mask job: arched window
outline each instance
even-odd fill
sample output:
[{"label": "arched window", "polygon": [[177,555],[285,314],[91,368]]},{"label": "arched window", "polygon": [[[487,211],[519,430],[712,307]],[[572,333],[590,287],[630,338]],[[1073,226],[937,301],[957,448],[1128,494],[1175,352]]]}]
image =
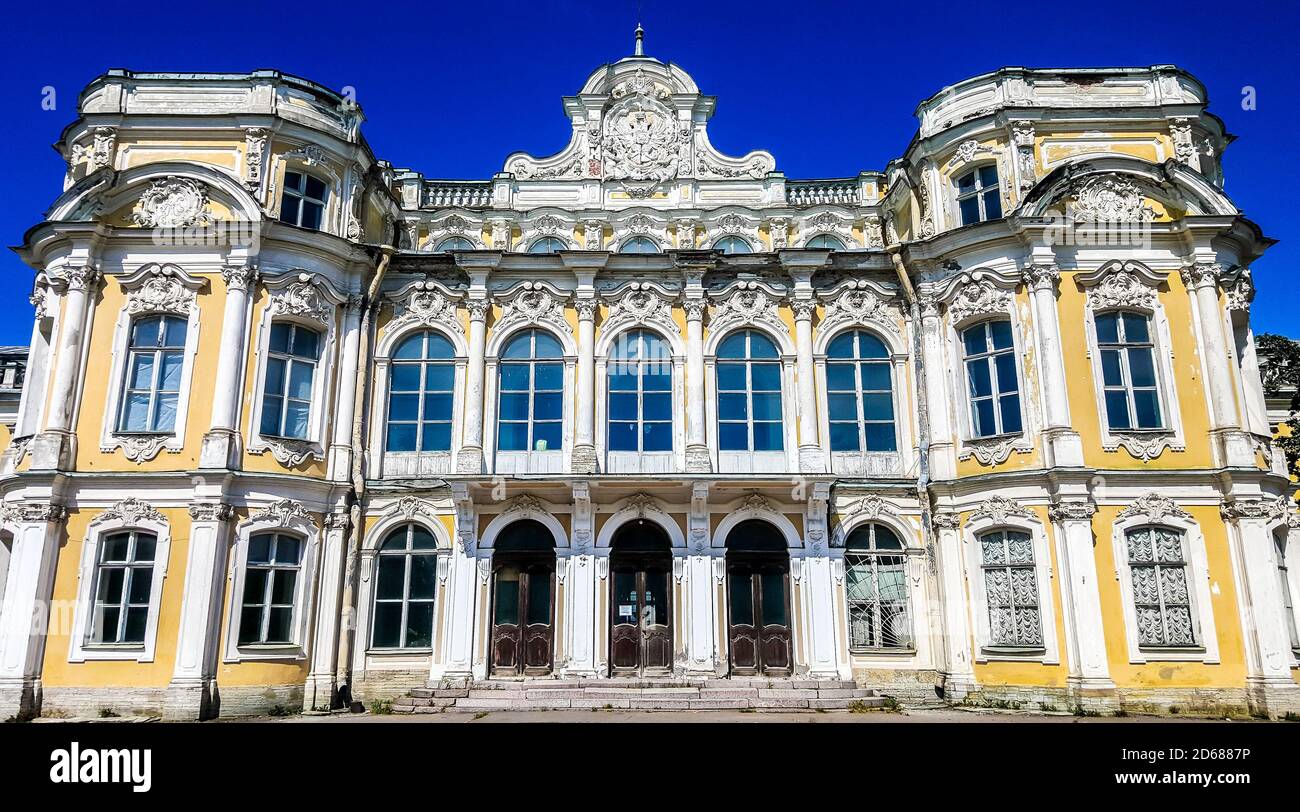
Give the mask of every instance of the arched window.
[{"label": "arched window", "polygon": [[1160,429],[1163,425],[1150,321],[1146,315],[1128,312],[1099,313],[1094,318],[1102,371],[1107,422],[1110,429]]},{"label": "arched window", "polygon": [[302,172],[286,170],[279,217],[282,222],[318,231],[321,227],[327,196],[327,184],[318,178]]},{"label": "arched window", "polygon": [[294,617],[298,575],[301,563],[302,541],[294,536],[281,533],[261,533],[250,536],[243,586],[238,638],[238,644],[289,644],[294,642]]},{"label": "arched window", "polygon": [[1005,319],[977,323],[962,331],[972,437],[982,437],[1021,433],[1022,425],[1017,371],[1011,321]]},{"label": "arched window", "polygon": [[640,236],[636,236],[625,241],[620,247],[619,252],[621,253],[636,254],[634,253],[648,254],[659,253],[659,247],[654,241],[649,238]]},{"label": "arched window", "polygon": [[805,248],[816,249],[826,249],[838,251],[847,249],[844,242],[836,236],[828,234],[820,234],[808,240],[805,244]]},{"label": "arched window", "polygon": [[306,439],[308,432],[315,371],[319,355],[319,333],[309,328],[289,322],[272,323],[261,411],[260,433],[265,436]]},{"label": "arched window", "polygon": [[564,368],[561,344],[552,334],[539,329],[529,329],[513,337],[502,352],[500,370],[498,449],[508,451],[541,451],[561,449],[564,388]]},{"label": "arched window", "polygon": [[722,341],[717,353],[717,407],[720,449],[726,451],[779,451],[784,449],[781,383],[782,373],[778,350],[774,343],[762,333],[754,330],[742,330],[732,334]]},{"label": "arched window", "polygon": [[529,246],[528,253],[537,254],[551,254],[568,249],[566,243],[555,237],[544,237],[535,241]]},{"label": "arched window", "polygon": [[881,524],[869,523],[854,530],[847,540],[845,558],[846,595],[849,607],[850,645],[852,649],[909,649],[913,647],[904,545],[893,531]]},{"label": "arched window", "polygon": [[434,331],[421,331],[403,340],[394,351],[390,370],[386,451],[393,452],[428,451],[449,451],[451,447],[454,377],[454,350],[450,341]]},{"label": "arched window", "polygon": [[466,251],[475,250],[475,245],[467,238],[460,236],[451,236],[440,241],[436,246],[434,252],[445,252]]},{"label": "arched window", "polygon": [[957,198],[963,226],[1002,217],[997,170],[995,165],[990,164],[972,170],[957,178]]},{"label": "arched window", "polygon": [[890,360],[888,349],[880,339],[866,331],[850,331],[837,336],[828,347],[826,368],[831,451],[849,451],[893,452],[897,450]]},{"label": "arched window", "polygon": [[670,347],[664,339],[649,331],[635,330],[620,336],[608,362],[608,448],[612,451],[659,452],[672,450],[672,361]]},{"label": "arched window", "polygon": [[174,431],[183,366],[188,322],[176,316],[154,316],[139,319],[132,323],[124,393],[118,423],[118,431],[124,433],[170,433]]},{"label": "arched window", "polygon": [[374,578],[375,586],[374,614],[371,643],[374,648],[431,648],[437,572],[436,542],[429,530],[416,524],[409,524],[395,529],[387,535],[378,553]]},{"label": "arched window", "polygon": [[1187,559],[1182,532],[1166,527],[1150,526],[1132,529],[1125,534],[1137,625],[1139,645],[1143,647],[1191,647],[1197,645],[1187,574]]},{"label": "arched window", "polygon": [[1032,539],[1029,533],[1015,530],[996,530],[980,535],[981,560],[988,607],[990,640],[993,646],[1024,647],[1041,647],[1043,643],[1039,603],[1038,582],[1034,559]]},{"label": "arched window", "polygon": [[1288,565],[1289,561],[1288,552],[1288,541],[1284,530],[1278,528],[1273,535],[1276,552],[1277,569],[1280,582],[1280,593],[1284,615],[1284,621],[1288,630],[1291,647],[1300,651],[1300,627],[1298,627],[1296,609],[1294,602],[1290,571]]},{"label": "arched window", "polygon": [[745,254],[752,253],[752,247],[747,241],[739,237],[733,236],[728,236],[715,241],[712,248],[725,254]]},{"label": "arched window", "polygon": [[151,599],[157,537],[151,533],[133,530],[106,535],[100,543],[95,575],[93,612],[88,640],[93,644],[142,644],[145,638]]}]

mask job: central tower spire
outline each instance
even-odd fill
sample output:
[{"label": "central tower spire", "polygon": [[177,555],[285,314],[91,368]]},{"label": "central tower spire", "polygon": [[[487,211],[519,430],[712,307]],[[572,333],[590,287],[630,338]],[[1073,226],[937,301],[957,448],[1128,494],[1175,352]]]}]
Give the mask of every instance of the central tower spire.
[{"label": "central tower spire", "polygon": [[639,21],[635,31],[635,42],[634,55],[639,57],[644,55],[643,44],[644,31]]}]

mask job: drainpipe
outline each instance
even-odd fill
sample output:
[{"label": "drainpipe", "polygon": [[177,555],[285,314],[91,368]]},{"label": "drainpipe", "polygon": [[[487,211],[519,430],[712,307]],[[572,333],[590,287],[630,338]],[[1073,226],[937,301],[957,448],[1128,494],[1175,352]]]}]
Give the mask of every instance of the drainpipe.
[{"label": "drainpipe", "polygon": [[357,631],[355,627],[360,555],[364,533],[362,502],[365,492],[363,433],[368,406],[366,398],[370,373],[369,368],[372,318],[380,289],[394,251],[392,246],[384,245],[379,248],[381,255],[370,285],[362,302],[362,317],[360,330],[351,445],[351,503],[349,509],[349,547],[342,605],[348,622],[340,641],[339,656],[343,677],[338,692],[340,703],[352,704],[351,696],[353,652]]},{"label": "drainpipe", "polygon": [[[932,525],[929,454],[930,430],[928,411],[927,389],[925,385],[925,361],[923,353],[923,333],[919,300],[901,255],[901,246],[896,243],[886,247],[895,271],[907,305],[912,326],[911,338],[916,388],[918,450],[918,467],[916,489],[921,513],[922,539],[931,561],[935,560],[937,542]],[[940,677],[940,683],[935,687],[942,693],[944,677]]]}]

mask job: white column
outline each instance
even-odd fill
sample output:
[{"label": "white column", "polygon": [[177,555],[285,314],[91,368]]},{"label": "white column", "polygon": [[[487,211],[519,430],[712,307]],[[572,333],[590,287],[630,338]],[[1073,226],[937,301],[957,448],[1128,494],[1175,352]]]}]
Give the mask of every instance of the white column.
[{"label": "white column", "polygon": [[1218,437],[1218,464],[1234,467],[1255,467],[1255,454],[1253,445],[1240,428],[1235,396],[1235,380],[1228,357],[1228,346],[1224,333],[1224,317],[1218,295],[1219,266],[1214,263],[1197,263],[1183,268],[1181,273],[1184,283],[1193,299],[1197,312],[1210,404],[1211,429]]},{"label": "white column", "polygon": [[1094,551],[1094,539],[1091,521],[1096,509],[1092,503],[1083,501],[1068,501],[1055,503],[1049,511],[1058,540],[1062,573],[1061,584],[1069,663],[1068,683],[1074,701],[1087,707],[1108,706],[1114,703],[1114,685],[1109,673]]},{"label": "white column", "polygon": [[811,298],[792,301],[796,324],[796,369],[799,421],[799,462],[801,472],[825,472],[825,457],[819,443],[814,374],[812,319],[817,302]]},{"label": "white column", "polygon": [[191,521],[174,671],[164,699],[164,716],[169,719],[191,721],[215,717],[217,708],[213,703],[216,692],[216,667],[226,569],[231,532],[232,506],[218,502],[198,502],[190,506]]},{"label": "white column", "polygon": [[707,445],[703,339],[703,320],[706,304],[704,298],[686,299],[683,305],[687,319],[687,386],[686,390],[687,412],[687,431],[686,470],[693,473],[709,473],[712,469],[711,456]]},{"label": "white column", "polygon": [[34,439],[32,470],[66,469],[71,467],[73,448],[72,418],[76,411],[78,382],[80,378],[82,348],[88,328],[87,317],[91,300],[102,278],[100,271],[90,266],[79,266],[66,269],[51,281],[66,286],[66,302],[62,316],[54,376],[45,430]]},{"label": "white column", "polygon": [[27,503],[17,507],[12,545],[0,619],[0,718],[34,716],[40,712],[41,672],[51,608],[50,604],[62,531],[61,525],[67,514],[63,507],[48,503]]},{"label": "white column", "polygon": [[485,298],[467,300],[466,305],[470,318],[469,343],[469,354],[466,372],[466,390],[464,402],[464,434],[462,446],[458,454],[457,471],[463,474],[481,474],[484,468],[483,425],[485,362],[486,318],[491,306],[489,301]]},{"label": "white column", "polygon": [[925,388],[930,439],[930,466],[932,479],[947,480],[955,478],[956,464],[953,426],[950,417],[950,405],[945,378],[949,371],[945,356],[941,322],[936,301],[927,297],[920,300],[924,375],[921,383]]},{"label": "white column", "polygon": [[714,575],[710,539],[710,515],[708,505],[709,483],[698,482],[693,485],[691,507],[688,517],[688,556],[684,578],[686,582],[686,598],[687,670],[689,674],[712,676],[716,673],[715,655],[719,651],[714,642],[715,615],[713,579]]},{"label": "white column", "polygon": [[[1300,711],[1300,687],[1291,676],[1291,642],[1287,627],[1278,566],[1275,557],[1277,548],[1267,525],[1274,511],[1290,509],[1287,505],[1256,500],[1230,502],[1222,508],[1222,514],[1229,527],[1235,550],[1234,558],[1239,562],[1241,591],[1240,610],[1247,652],[1247,686],[1252,702],[1271,715],[1278,716],[1288,711]],[[1291,547],[1298,547],[1294,540],[1300,533],[1291,530]]]},{"label": "white column", "polygon": [[595,298],[584,298],[576,301],[579,320],[578,331],[578,352],[576,374],[576,438],[572,458],[573,473],[595,473],[597,468],[596,451],[594,441],[595,364],[594,359],[594,319],[599,304]]},{"label": "white column", "polygon": [[[333,706],[337,697],[337,672],[340,640],[342,633],[344,575],[349,532],[349,516],[347,512],[325,514],[324,547],[321,558],[321,569],[313,641],[310,653],[311,667],[304,690],[304,708],[313,709]],[[363,640],[364,636],[359,634],[357,640]]]},{"label": "white column", "polygon": [[442,679],[467,680],[472,677],[476,595],[478,588],[478,569],[475,556],[477,515],[466,484],[453,482],[452,489],[456,513],[456,536],[451,553],[448,582],[441,599],[448,602],[444,614],[445,655],[441,663],[435,656],[430,676],[433,683]]},{"label": "white column", "polygon": [[974,670],[967,597],[963,572],[958,514],[946,512],[932,514],[932,526],[938,538],[938,557],[940,598],[942,605],[945,669],[945,699],[959,699],[977,688]]},{"label": "white column", "polygon": [[571,546],[569,555],[556,561],[558,566],[567,565],[566,601],[569,608],[565,632],[567,659],[564,675],[593,677],[597,674],[595,661],[597,620],[594,548],[595,522],[589,482],[573,482],[573,504],[571,516]]},{"label": "white column", "polygon": [[1029,265],[1023,271],[1022,278],[1030,292],[1044,399],[1044,431],[1052,457],[1048,465],[1077,467],[1084,465],[1081,439],[1073,428],[1070,415],[1067,382],[1061,344],[1058,314],[1055,291],[1059,280],[1059,271],[1054,265]]},{"label": "white column", "polygon": [[256,268],[244,266],[224,268],[222,272],[226,290],[216,375],[212,392],[212,406],[209,430],[203,438],[200,457],[200,468],[222,469],[238,467],[240,448],[237,422],[240,402],[243,392],[245,352],[247,343],[249,290],[257,278]]},{"label": "white column", "polygon": [[345,313],[337,406],[334,410],[329,465],[330,478],[336,482],[350,481],[353,453],[364,454],[364,449],[352,449],[352,434],[356,408],[357,378],[359,373],[361,333],[361,296],[355,295],[349,297]]},{"label": "white column", "polygon": [[847,679],[849,675],[840,673],[836,637],[836,622],[834,606],[834,581],[832,577],[831,562],[823,544],[814,544],[806,540],[806,548],[812,551],[810,555],[802,558],[802,585],[806,598],[805,603],[808,608],[809,625],[808,636],[808,661],[809,677],[813,679]]}]

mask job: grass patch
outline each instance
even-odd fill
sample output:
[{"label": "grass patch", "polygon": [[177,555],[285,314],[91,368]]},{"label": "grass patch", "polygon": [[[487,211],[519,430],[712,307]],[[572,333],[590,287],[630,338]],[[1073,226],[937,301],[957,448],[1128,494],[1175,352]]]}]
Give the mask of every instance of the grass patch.
[{"label": "grass patch", "polygon": [[393,704],[391,700],[378,699],[371,701],[370,708],[370,713],[377,715],[389,715],[393,713]]},{"label": "grass patch", "polygon": [[474,714],[473,720],[478,720],[488,716],[490,714],[485,711],[481,711]]},{"label": "grass patch", "polygon": [[272,717],[286,717],[296,715],[299,711],[296,710],[281,704],[275,704],[268,711],[268,715]]},{"label": "grass patch", "polygon": [[101,708],[98,712],[99,718],[118,718],[121,716],[111,708]]}]

